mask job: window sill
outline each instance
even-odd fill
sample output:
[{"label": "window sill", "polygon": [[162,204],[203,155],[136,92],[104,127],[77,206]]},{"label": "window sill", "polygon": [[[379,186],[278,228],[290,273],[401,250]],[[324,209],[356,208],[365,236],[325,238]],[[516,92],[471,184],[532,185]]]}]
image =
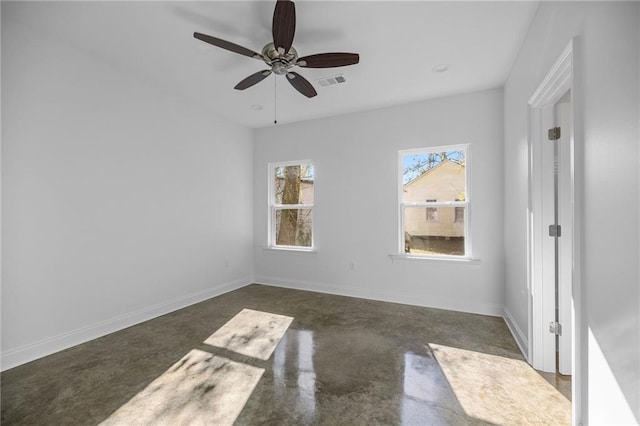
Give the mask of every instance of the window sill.
[{"label": "window sill", "polygon": [[262,249],[267,252],[278,253],[303,254],[301,255],[317,255],[318,252],[314,249],[306,248],[279,247],[269,246],[262,246]]},{"label": "window sill", "polygon": [[481,259],[477,259],[462,257],[430,256],[415,255],[407,254],[390,254],[389,256],[392,262],[401,261],[416,261],[421,262],[444,263],[467,265],[478,265],[481,263]]}]

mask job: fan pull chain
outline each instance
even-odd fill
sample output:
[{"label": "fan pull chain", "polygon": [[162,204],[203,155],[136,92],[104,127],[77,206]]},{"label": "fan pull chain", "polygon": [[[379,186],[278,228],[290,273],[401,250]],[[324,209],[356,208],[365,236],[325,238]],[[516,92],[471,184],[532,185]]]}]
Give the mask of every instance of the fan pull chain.
[{"label": "fan pull chain", "polygon": [[274,125],[277,124],[277,77],[274,73]]}]

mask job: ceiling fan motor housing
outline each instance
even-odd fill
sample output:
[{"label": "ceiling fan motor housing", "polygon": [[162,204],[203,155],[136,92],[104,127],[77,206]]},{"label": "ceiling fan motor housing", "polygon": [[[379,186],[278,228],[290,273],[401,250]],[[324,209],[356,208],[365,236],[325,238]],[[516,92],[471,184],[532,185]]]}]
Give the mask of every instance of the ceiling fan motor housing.
[{"label": "ceiling fan motor housing", "polygon": [[262,50],[262,54],[264,62],[271,67],[272,71],[276,74],[281,75],[287,74],[288,70],[297,64],[298,54],[297,52],[292,46],[287,53],[281,53],[282,49],[278,50],[272,42],[264,46]]}]

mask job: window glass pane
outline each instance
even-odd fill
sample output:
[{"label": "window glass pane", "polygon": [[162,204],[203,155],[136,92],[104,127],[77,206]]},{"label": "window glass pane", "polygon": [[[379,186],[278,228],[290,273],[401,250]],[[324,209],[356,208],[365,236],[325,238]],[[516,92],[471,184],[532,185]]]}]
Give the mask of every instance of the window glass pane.
[{"label": "window glass pane", "polygon": [[313,204],[314,200],[314,171],[312,163],[283,166],[276,166],[274,169],[274,199],[276,204]]},{"label": "window glass pane", "polygon": [[405,252],[409,253],[431,255],[448,255],[465,256],[464,220],[460,222],[456,222],[456,215],[460,213],[464,219],[465,207],[438,207],[438,222],[425,219],[425,207],[410,207],[405,207],[404,220]]},{"label": "window glass pane", "polygon": [[403,202],[408,203],[422,202],[436,200],[465,200],[466,194],[466,166],[465,152],[461,150],[450,150],[452,151],[411,154],[407,154],[402,156],[403,178]]},{"label": "window glass pane", "polygon": [[275,244],[281,246],[289,246],[312,247],[312,209],[276,209],[275,226]]}]

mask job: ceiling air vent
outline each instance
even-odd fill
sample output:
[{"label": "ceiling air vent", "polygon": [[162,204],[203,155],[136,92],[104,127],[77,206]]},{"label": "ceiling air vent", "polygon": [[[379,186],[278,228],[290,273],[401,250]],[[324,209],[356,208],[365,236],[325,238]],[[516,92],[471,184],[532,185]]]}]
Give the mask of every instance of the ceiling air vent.
[{"label": "ceiling air vent", "polygon": [[329,77],[327,77],[315,80],[321,87],[325,87],[342,83],[345,83],[346,81],[345,77],[341,74]]}]

